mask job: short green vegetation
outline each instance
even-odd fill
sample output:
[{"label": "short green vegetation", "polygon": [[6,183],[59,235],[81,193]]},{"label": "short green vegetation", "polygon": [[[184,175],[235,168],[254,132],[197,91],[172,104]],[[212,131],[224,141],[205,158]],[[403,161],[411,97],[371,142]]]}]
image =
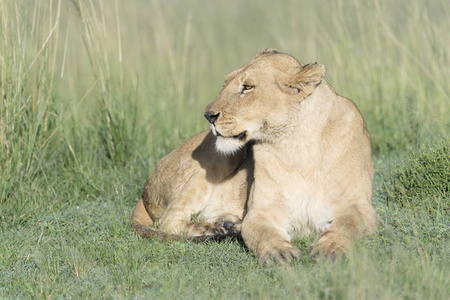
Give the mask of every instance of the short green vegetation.
[{"label": "short green vegetation", "polygon": [[[450,195],[450,139],[438,139],[429,144],[425,145],[421,151],[411,151],[410,155],[400,165],[396,167],[387,185],[387,190],[388,198],[406,205],[419,206],[430,205],[430,209],[436,208],[436,206],[440,206],[445,209],[447,213],[450,213],[450,207],[448,202],[444,203],[446,195]],[[431,203],[423,200],[431,200],[432,198],[438,202]]]},{"label": "short green vegetation", "polygon": [[[256,1],[178,1],[0,0],[0,299],[99,299],[104,298],[175,299],[449,299],[450,291],[450,110],[450,12],[447,1]],[[130,230],[128,220],[146,179],[158,160],[195,133],[208,128],[203,116],[204,107],[215,98],[227,73],[247,62],[257,52],[267,46],[291,54],[304,62],[321,62],[327,67],[326,79],[339,93],[355,101],[365,118],[372,140],[373,155],[376,169],[373,202],[379,216],[378,232],[362,240],[347,259],[314,263],[307,254],[314,237],[307,237],[294,241],[304,254],[291,266],[263,267],[239,240],[201,244],[144,240]]]}]

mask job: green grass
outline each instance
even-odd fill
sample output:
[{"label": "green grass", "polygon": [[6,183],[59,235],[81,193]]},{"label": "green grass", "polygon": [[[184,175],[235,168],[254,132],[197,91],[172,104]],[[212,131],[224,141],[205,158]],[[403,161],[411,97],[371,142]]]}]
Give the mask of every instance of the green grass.
[{"label": "green grass", "polygon": [[[450,195],[450,139],[442,139],[430,144],[420,151],[413,151],[407,159],[403,162],[403,166],[394,171],[387,185],[387,196],[405,205],[419,206],[428,204],[430,208],[443,207],[449,212],[450,207],[442,203],[441,195]],[[429,203],[422,200],[431,198],[440,200],[441,204],[437,203]]]},{"label": "green grass", "polygon": [[[450,92],[450,54],[449,9],[446,1],[314,1],[286,1],[268,4],[263,1],[130,1],[16,1],[0,0],[0,279],[0,298],[265,298],[344,299],[447,299],[450,294],[449,192],[450,148],[449,98]],[[265,267],[238,241],[202,244],[143,240],[130,230],[128,220],[146,179],[158,160],[196,132],[208,128],[202,110],[217,94],[227,73],[245,63],[258,51],[269,46],[293,55],[304,62],[318,61],[327,67],[326,78],[339,93],[355,101],[365,118],[371,135],[376,173],[374,184],[374,204],[379,216],[378,233],[362,240],[348,260],[313,263],[307,253],[313,238],[307,237],[294,241],[304,254],[290,267]]]}]

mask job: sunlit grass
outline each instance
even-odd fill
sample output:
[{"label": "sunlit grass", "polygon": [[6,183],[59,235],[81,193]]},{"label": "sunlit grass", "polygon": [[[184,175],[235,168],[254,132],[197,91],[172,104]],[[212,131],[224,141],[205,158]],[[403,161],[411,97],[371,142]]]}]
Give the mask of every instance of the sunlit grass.
[{"label": "sunlit grass", "polygon": [[[270,4],[263,1],[80,1],[38,0],[16,1],[0,0],[0,255],[0,298],[102,298],[106,297],[273,298],[381,299],[416,298],[445,299],[449,294],[449,198],[448,194],[450,61],[449,7],[445,1],[289,1]],[[143,183],[158,160],[196,132],[208,128],[202,110],[217,94],[227,73],[247,62],[257,52],[267,46],[291,54],[303,62],[319,61],[327,67],[326,79],[341,94],[355,101],[366,120],[372,140],[376,169],[374,200],[380,223],[378,233],[362,241],[350,260],[315,264],[307,256],[312,237],[295,241],[303,253],[298,263],[286,268],[260,266],[253,255],[238,241],[202,245],[142,240],[128,228],[129,214],[140,195]]]}]

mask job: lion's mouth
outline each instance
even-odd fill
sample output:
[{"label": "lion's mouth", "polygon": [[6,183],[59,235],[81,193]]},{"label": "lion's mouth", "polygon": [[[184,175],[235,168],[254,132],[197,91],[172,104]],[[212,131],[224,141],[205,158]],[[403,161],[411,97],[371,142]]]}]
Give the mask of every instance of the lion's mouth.
[{"label": "lion's mouth", "polygon": [[247,136],[247,131],[244,131],[239,134],[231,137],[233,138],[241,140],[245,140]]},{"label": "lion's mouth", "polygon": [[235,153],[245,145],[249,138],[247,129],[244,131],[236,135],[225,136],[221,133],[211,124],[211,129],[213,134],[217,137],[215,142],[215,146],[218,151],[219,152],[226,155]]},{"label": "lion's mouth", "polygon": [[217,129],[214,129],[213,131],[217,137],[229,138],[241,140],[241,141],[246,139],[247,135],[247,131],[244,131],[240,133],[237,135],[229,136],[225,136],[220,133]]}]

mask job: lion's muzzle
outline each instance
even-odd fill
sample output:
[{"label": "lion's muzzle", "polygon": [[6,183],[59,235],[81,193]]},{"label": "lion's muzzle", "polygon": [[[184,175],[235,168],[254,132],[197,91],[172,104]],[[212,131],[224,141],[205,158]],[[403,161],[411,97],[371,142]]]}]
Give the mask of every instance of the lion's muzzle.
[{"label": "lion's muzzle", "polygon": [[214,124],[218,118],[220,114],[220,113],[215,114],[213,111],[206,111],[204,114],[205,118],[210,122],[208,123]]}]

